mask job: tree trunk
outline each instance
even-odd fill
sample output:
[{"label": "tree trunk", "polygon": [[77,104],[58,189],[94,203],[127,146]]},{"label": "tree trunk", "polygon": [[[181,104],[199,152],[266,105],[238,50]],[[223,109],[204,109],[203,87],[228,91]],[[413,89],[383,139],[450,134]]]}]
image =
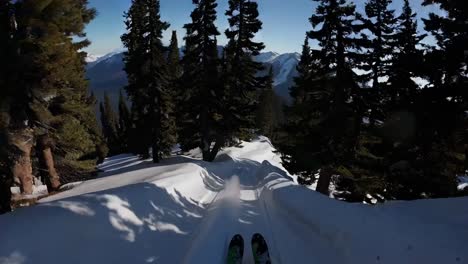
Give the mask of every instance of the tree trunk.
[{"label": "tree trunk", "polygon": [[0,215],[11,211],[11,192],[10,187],[12,186],[12,182],[10,178],[8,177],[11,175],[3,175],[5,176],[0,176]]},{"label": "tree trunk", "polygon": [[33,193],[33,178],[32,171],[31,152],[33,145],[33,138],[32,131],[28,129],[14,131],[9,134],[10,140],[10,144],[15,148],[14,158],[12,166],[12,173],[14,178],[20,185],[21,192],[28,195]]},{"label": "tree trunk", "polygon": [[224,140],[220,137],[219,137],[216,142],[215,145],[212,150],[211,150],[209,154],[209,158],[208,160],[209,162],[213,162],[216,158],[218,153],[221,149],[224,144]]},{"label": "tree trunk", "polygon": [[52,191],[56,190],[60,187],[61,183],[60,182],[60,178],[56,170],[53,155],[52,153],[53,143],[48,135],[43,135],[38,138],[38,149],[40,164],[40,170],[43,177],[46,181],[48,188]]},{"label": "tree trunk", "polygon": [[323,194],[328,196],[329,194],[329,188],[331,181],[332,174],[332,170],[328,167],[326,167],[321,169],[316,191]]},{"label": "tree trunk", "polygon": [[211,142],[204,138],[202,140],[202,146],[201,146],[203,158],[204,161],[211,162],[213,161],[212,156],[212,154],[210,150],[211,148]]},{"label": "tree trunk", "polygon": [[159,147],[157,143],[155,142],[153,142],[152,145],[152,153],[153,163],[158,163],[160,162],[159,153]]}]

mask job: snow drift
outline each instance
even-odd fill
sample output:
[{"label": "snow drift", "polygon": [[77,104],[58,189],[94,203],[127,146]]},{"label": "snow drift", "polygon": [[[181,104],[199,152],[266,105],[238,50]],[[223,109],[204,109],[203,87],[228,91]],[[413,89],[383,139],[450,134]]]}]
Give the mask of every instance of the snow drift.
[{"label": "snow drift", "polygon": [[[101,178],[69,186],[70,190],[42,200],[40,205],[20,210],[0,218],[0,263],[225,263],[226,250],[231,237],[239,232],[248,243],[254,233],[261,232],[268,242],[273,263],[468,263],[468,198],[415,201],[411,202],[394,202],[377,206],[350,204],[334,200],[298,185],[288,176],[268,140],[261,138],[251,143],[244,143],[242,148],[230,148],[224,151],[214,163],[207,163],[188,157],[174,157],[156,165],[124,155],[108,159],[102,166]],[[253,263],[250,249],[246,248],[245,263]]]}]

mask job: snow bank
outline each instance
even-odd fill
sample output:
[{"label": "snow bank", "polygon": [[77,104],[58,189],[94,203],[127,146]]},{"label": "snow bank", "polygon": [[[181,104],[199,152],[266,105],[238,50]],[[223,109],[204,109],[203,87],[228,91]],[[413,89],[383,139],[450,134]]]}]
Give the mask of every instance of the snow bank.
[{"label": "snow bank", "polygon": [[468,188],[468,176],[461,176],[458,178],[459,180],[458,190],[462,191]]},{"label": "snow bank", "polygon": [[[187,157],[174,157],[158,165],[123,155],[109,159],[100,167],[103,171],[100,178],[78,184],[72,189],[42,200],[40,205],[19,210],[0,218],[0,263],[225,263],[226,250],[231,236],[241,234],[248,244],[253,233],[261,232],[268,242],[274,263],[468,263],[468,217],[467,198],[417,201],[413,202],[395,202],[373,207],[357,204],[350,204],[330,199],[295,183],[284,170],[268,139],[260,138],[252,143],[244,143],[242,148],[230,148],[224,151],[214,163],[207,163]],[[252,263],[251,249],[245,248],[245,263]]]}]

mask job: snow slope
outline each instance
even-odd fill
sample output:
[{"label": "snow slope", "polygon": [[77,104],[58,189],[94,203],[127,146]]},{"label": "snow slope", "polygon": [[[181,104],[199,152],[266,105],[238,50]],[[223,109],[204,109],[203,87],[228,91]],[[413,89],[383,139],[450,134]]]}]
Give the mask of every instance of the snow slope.
[{"label": "snow slope", "polygon": [[[156,165],[124,155],[108,159],[101,168],[105,171],[100,178],[78,184],[72,189],[43,200],[40,205],[19,210],[11,214],[0,217],[0,264],[7,263],[225,263],[226,249],[231,237],[239,232],[248,243],[254,233],[261,232],[269,244],[273,263],[468,263],[468,198],[389,203],[374,207],[358,204],[350,204],[330,199],[294,183],[281,166],[279,158],[266,138],[260,138],[252,143],[244,143],[242,148],[230,148],[224,151],[214,163],[207,163],[188,157],[175,157]],[[252,263],[251,250],[245,248],[245,263]]]}]

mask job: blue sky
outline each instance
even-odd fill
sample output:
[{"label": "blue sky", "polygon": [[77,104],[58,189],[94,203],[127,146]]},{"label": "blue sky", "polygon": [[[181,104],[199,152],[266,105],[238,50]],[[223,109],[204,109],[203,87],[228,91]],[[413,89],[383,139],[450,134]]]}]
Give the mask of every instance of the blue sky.
[{"label": "blue sky", "polygon": [[[260,8],[261,19],[264,23],[263,30],[259,33],[257,37],[266,44],[266,50],[282,53],[289,52],[297,52],[301,50],[301,46],[304,40],[305,32],[311,29],[308,19],[315,10],[317,3],[311,0],[258,0]],[[120,37],[125,31],[123,14],[130,6],[131,0],[90,0],[90,5],[98,10],[98,16],[93,22],[88,25],[87,30],[88,38],[94,43],[86,50],[93,55],[103,55],[122,48]],[[171,24],[170,29],[165,33],[164,42],[168,43],[170,36],[172,30],[178,30],[179,44],[183,45],[183,38],[184,34],[183,25],[190,21],[190,14],[194,7],[191,0],[161,0],[161,14],[163,19]],[[218,15],[217,25],[221,33],[227,28],[227,21],[224,13],[227,8],[227,4],[228,0],[219,0]],[[436,6],[426,7],[420,7],[421,0],[411,0],[414,9],[420,17],[426,17],[429,12],[437,11]],[[402,0],[394,0],[393,6],[399,13],[402,5]],[[358,9],[362,10],[364,0],[352,1],[357,4]],[[224,36],[219,39],[221,45],[226,43]]]}]

